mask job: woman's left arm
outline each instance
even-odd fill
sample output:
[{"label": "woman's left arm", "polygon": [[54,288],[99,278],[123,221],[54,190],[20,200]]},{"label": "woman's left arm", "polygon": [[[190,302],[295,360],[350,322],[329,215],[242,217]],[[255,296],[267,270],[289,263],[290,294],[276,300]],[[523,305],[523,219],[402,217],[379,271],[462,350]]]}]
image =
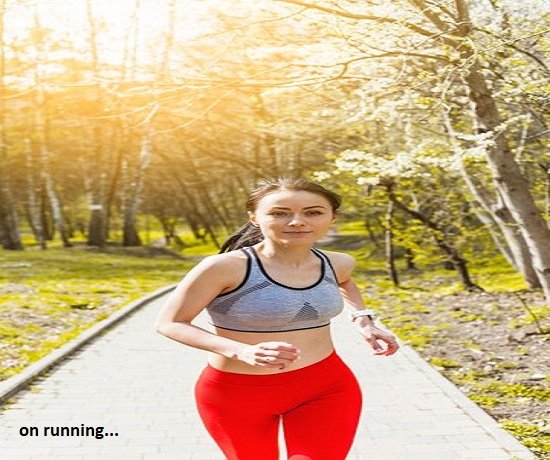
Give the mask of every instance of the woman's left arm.
[{"label": "woman's left arm", "polygon": [[[355,260],[351,255],[339,253],[338,274],[339,288],[346,306],[353,311],[360,311],[366,309],[359,289],[353,280],[351,275],[356,264]],[[394,354],[399,348],[396,338],[390,333],[377,327],[371,319],[367,316],[362,316],[355,319],[354,322],[358,331],[372,347],[376,355],[388,356]],[[385,348],[378,342],[382,342],[386,344]]]}]

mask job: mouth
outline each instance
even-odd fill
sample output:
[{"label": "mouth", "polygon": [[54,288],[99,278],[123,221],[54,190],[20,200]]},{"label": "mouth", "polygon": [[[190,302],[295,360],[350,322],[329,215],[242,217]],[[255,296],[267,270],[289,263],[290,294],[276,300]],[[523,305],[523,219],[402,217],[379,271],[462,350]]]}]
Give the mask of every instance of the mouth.
[{"label": "mouth", "polygon": [[293,234],[309,234],[314,232],[284,232],[282,233]]}]

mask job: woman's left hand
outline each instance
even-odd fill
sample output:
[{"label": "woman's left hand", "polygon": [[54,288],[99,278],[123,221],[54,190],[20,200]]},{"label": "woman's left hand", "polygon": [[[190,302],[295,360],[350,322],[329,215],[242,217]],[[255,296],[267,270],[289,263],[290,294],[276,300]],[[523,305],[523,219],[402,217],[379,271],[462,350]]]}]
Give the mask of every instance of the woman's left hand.
[{"label": "woman's left hand", "polygon": [[[392,334],[377,327],[372,323],[367,325],[358,327],[359,332],[372,347],[375,355],[389,356],[395,353],[399,348],[396,338]],[[385,343],[387,346],[384,348],[379,342]]]}]

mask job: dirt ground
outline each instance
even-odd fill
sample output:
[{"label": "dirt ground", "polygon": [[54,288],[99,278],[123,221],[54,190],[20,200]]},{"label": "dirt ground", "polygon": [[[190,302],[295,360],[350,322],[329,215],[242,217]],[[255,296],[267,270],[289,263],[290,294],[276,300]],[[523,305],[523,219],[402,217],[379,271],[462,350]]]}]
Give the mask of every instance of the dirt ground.
[{"label": "dirt ground", "polygon": [[[442,296],[425,294],[415,295],[413,301],[388,296],[385,304],[389,305],[382,314],[381,320],[399,336],[405,339],[411,334],[413,347],[429,362],[516,437],[535,452],[539,458],[550,459],[550,325],[538,317],[539,326],[523,305],[535,305],[534,313],[540,315],[545,309],[540,293],[479,293],[463,292],[457,294]],[[412,333],[416,329],[424,331],[430,340],[416,342]]]},{"label": "dirt ground", "polygon": [[[456,276],[452,271],[443,276],[425,276],[414,270],[401,273],[402,289],[392,289],[384,269],[371,269],[369,259],[376,256],[374,252],[367,255],[366,271],[359,271],[354,278],[367,283],[362,291],[366,300],[373,299],[383,325],[389,328],[404,342],[409,344],[426,360],[494,418],[541,459],[550,459],[550,306],[545,303],[541,292],[528,291],[508,292],[473,292],[463,291],[451,294],[433,294],[455,282]],[[365,240],[354,235],[346,236],[331,233],[322,243],[338,251],[351,251],[365,248]]]}]

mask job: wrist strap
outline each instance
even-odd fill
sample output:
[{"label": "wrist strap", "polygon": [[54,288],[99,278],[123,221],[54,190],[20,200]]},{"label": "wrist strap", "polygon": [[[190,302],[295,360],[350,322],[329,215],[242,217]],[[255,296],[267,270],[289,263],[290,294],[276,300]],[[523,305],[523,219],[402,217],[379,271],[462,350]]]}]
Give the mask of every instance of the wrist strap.
[{"label": "wrist strap", "polygon": [[363,309],[365,310],[361,310],[353,312],[350,315],[352,322],[356,320],[357,318],[367,316],[365,317],[369,317],[369,319],[374,320],[376,316],[375,315],[373,310],[371,309]]}]

